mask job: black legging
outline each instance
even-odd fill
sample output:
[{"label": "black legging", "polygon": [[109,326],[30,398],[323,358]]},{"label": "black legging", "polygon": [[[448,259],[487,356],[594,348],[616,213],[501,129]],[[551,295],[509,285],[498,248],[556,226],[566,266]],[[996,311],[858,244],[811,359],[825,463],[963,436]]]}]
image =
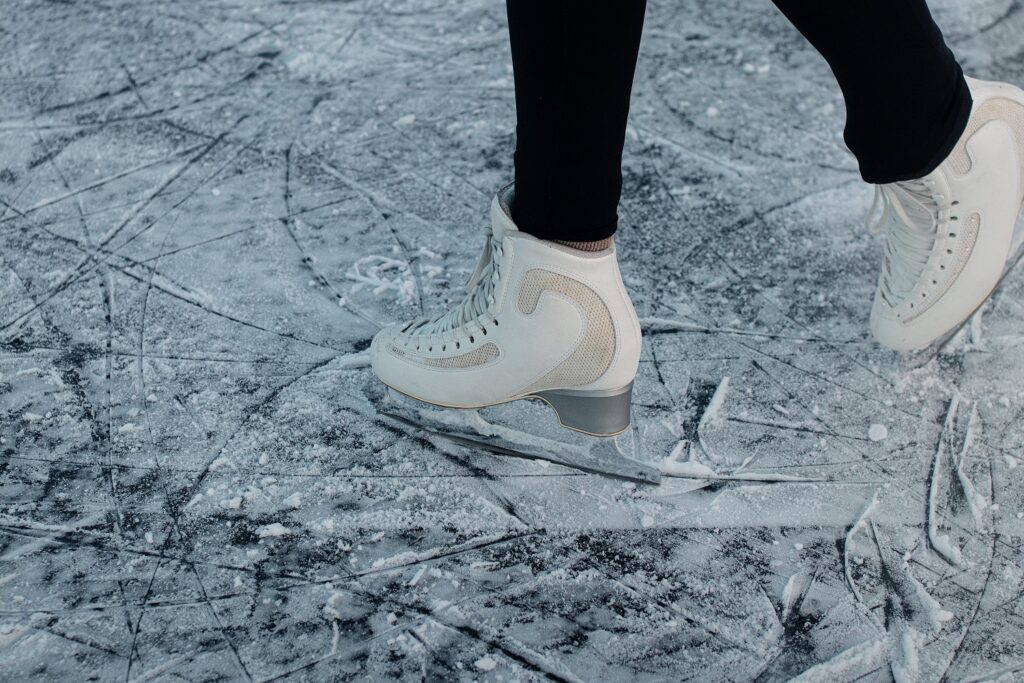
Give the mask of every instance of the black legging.
[{"label": "black legging", "polygon": [[[583,241],[603,239],[615,233],[621,184],[621,160],[631,89],[643,22],[646,0],[583,1],[579,0],[507,0],[516,93],[517,123],[514,218],[521,229],[544,239]],[[772,0],[828,62],[843,92],[847,108],[845,141],[857,159],[865,182],[881,183],[918,178],[932,171],[950,152],[966,126],[972,103],[962,70],[945,43],[924,0]]]}]

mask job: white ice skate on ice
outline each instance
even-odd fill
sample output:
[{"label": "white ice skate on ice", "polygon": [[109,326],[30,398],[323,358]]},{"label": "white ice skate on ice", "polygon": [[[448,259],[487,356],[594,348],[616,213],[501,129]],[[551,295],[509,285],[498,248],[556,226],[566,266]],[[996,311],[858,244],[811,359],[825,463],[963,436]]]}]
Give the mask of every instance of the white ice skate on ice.
[{"label": "white ice skate on ice", "polygon": [[632,386],[640,357],[641,333],[635,312],[621,280],[614,246],[601,252],[587,253],[544,241],[518,230],[511,218],[512,186],[502,189],[493,201],[484,252],[468,284],[466,299],[440,316],[387,327],[376,335],[370,349],[373,370],[381,381],[401,393],[441,407],[479,408],[525,398],[541,398],[552,406],[563,426],[593,435],[614,435],[629,427]]},{"label": "white ice skate on ice", "polygon": [[882,269],[871,314],[871,331],[880,343],[902,352],[936,347],[943,345],[993,293],[1007,269],[1018,261],[1014,229],[1024,198],[1024,91],[1011,85],[967,79],[974,102],[968,126],[949,157],[935,171],[922,178],[877,187],[876,204],[880,200],[884,208],[876,226],[885,231],[886,242]]}]

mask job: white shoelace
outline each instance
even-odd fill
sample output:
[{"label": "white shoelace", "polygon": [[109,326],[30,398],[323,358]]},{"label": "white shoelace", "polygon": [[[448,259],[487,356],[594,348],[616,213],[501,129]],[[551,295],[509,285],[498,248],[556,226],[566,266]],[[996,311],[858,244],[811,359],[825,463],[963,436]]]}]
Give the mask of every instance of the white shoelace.
[{"label": "white shoelace", "polygon": [[[880,292],[889,305],[896,306],[909,295],[921,276],[932,252],[942,223],[943,195],[935,193],[933,180],[921,179],[876,186],[874,201],[866,219],[870,229],[876,233],[884,229],[886,234],[885,263],[880,281]],[[871,219],[881,203],[883,209],[877,221],[871,226]]]},{"label": "white shoelace", "polygon": [[462,301],[451,309],[431,319],[422,319],[406,329],[406,334],[431,335],[449,333],[483,316],[494,302],[494,290],[500,279],[503,251],[501,243],[493,239],[490,226],[483,228],[487,239],[475,270],[466,286],[467,295]]}]

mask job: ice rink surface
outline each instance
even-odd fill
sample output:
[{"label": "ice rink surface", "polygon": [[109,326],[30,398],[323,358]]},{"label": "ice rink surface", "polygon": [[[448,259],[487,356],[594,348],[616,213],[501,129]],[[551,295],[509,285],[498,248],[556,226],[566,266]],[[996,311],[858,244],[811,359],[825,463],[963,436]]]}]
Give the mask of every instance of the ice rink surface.
[{"label": "ice rink surface", "polygon": [[[627,141],[619,246],[625,278],[646,329],[631,432],[600,442],[559,430],[548,408],[528,402],[469,414],[428,409],[389,396],[371,377],[365,351],[379,324],[438,310],[459,296],[479,252],[490,196],[511,177],[515,106],[503,4],[487,2],[245,0],[58,2],[7,0],[0,16],[0,680],[644,680],[1010,681],[1024,679],[1024,271],[1012,274],[996,297],[938,357],[915,369],[870,342],[866,329],[882,241],[863,227],[871,194],[842,143],[843,103],[827,67],[768,2],[653,2],[649,8]],[[1018,0],[936,2],[936,16],[969,74],[1024,84],[1024,8]]]}]

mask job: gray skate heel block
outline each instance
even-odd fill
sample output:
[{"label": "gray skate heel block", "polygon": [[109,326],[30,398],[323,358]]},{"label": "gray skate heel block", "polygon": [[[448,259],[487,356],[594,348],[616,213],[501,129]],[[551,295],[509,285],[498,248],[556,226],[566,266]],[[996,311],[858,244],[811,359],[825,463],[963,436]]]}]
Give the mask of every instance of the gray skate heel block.
[{"label": "gray skate heel block", "polygon": [[533,395],[546,401],[555,411],[561,424],[565,427],[596,436],[610,436],[620,433],[630,426],[630,411],[633,382],[624,387],[608,390],[578,390],[566,389],[542,391]]}]

